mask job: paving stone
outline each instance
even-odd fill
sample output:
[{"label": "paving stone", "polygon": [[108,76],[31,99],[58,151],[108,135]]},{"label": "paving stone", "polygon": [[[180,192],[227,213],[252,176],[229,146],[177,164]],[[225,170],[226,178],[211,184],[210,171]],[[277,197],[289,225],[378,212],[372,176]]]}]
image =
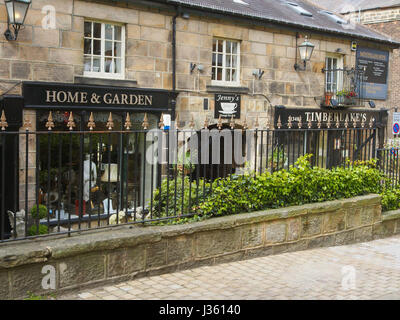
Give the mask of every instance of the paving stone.
[{"label": "paving stone", "polygon": [[[67,299],[86,300],[90,299],[115,300],[121,299],[160,300],[174,299],[179,300],[213,300],[218,299],[231,300],[341,300],[400,299],[400,235],[389,238],[376,240],[370,242],[292,252],[211,266],[204,267],[151,277],[143,278],[106,287],[101,287],[62,296],[58,299]],[[352,239],[353,234],[344,231],[342,237],[335,238],[338,244],[344,244]],[[346,287],[346,280],[352,273],[348,271],[355,270],[355,287]],[[318,218],[313,223],[319,224]],[[341,216],[337,221],[343,221]]]}]

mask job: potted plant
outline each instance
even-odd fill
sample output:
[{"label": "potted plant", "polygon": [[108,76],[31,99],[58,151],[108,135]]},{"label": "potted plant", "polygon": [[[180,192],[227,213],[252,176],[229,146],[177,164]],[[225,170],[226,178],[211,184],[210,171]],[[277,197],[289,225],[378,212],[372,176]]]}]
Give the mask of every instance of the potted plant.
[{"label": "potted plant", "polygon": [[[193,164],[192,163],[192,158],[190,150],[187,150],[185,153],[181,152],[180,153],[178,157],[177,168],[179,172],[182,172],[186,175],[190,174],[194,169],[195,168]],[[194,154],[193,157],[194,159]]]},{"label": "potted plant", "polygon": [[353,90],[347,91],[349,90],[343,90],[338,92],[337,92],[336,96],[337,94],[339,104],[344,105],[354,105],[354,99],[357,95],[357,93]]},{"label": "potted plant", "polygon": [[329,106],[330,104],[331,99],[333,95],[333,92],[325,92],[325,106]]}]

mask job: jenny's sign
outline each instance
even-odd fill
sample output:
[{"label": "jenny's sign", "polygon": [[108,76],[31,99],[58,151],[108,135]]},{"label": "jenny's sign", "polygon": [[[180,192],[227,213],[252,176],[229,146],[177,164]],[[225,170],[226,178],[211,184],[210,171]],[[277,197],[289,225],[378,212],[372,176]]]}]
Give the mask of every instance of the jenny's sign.
[{"label": "jenny's sign", "polygon": [[221,115],[221,118],[232,118],[232,116],[236,119],[240,119],[241,96],[238,94],[215,94],[215,111],[214,116],[217,120]]},{"label": "jenny's sign", "polygon": [[363,83],[361,90],[361,98],[368,99],[378,99],[387,100],[388,85],[387,83],[389,63],[389,52],[367,48],[358,47],[356,57],[357,61],[356,64],[358,69],[365,69]]},{"label": "jenny's sign", "polygon": [[25,102],[25,107],[30,107],[39,108],[45,106],[49,106],[57,108],[67,108],[72,107],[87,108],[94,108],[98,107],[103,109],[108,107],[114,109],[138,109],[143,110],[150,109],[169,110],[170,102],[172,96],[170,92],[163,90],[154,90],[150,89],[146,90],[133,88],[118,88],[98,86],[74,85],[68,84],[28,83],[23,84],[23,94]]}]

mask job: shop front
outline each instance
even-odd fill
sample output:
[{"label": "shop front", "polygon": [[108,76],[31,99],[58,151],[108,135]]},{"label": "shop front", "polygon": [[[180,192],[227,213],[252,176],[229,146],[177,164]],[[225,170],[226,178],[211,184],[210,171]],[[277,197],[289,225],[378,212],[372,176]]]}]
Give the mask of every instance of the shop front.
[{"label": "shop front", "polygon": [[276,106],[275,111],[274,124],[276,135],[275,144],[281,149],[282,157],[293,163],[300,156],[306,154],[313,154],[313,164],[321,167],[330,168],[345,164],[347,160],[353,161],[358,160],[367,160],[376,157],[376,149],[382,146],[384,142],[387,123],[387,110],[349,109],[344,108],[340,109],[301,109],[287,108],[283,106]]},{"label": "shop front", "polygon": [[[164,90],[80,85],[70,84],[57,84],[26,82],[23,86],[24,110],[34,110],[36,117],[36,131],[27,147],[29,154],[35,153],[32,166],[36,168],[33,183],[36,196],[32,205],[41,204],[46,206],[55,225],[64,219],[82,218],[94,215],[98,218],[122,211],[127,212],[135,212],[144,208],[151,197],[153,191],[160,182],[161,174],[159,166],[146,161],[146,151],[153,142],[146,138],[145,132],[157,128],[161,114],[169,114],[174,118],[173,100],[177,98],[172,92]],[[20,190],[28,185],[23,183]],[[26,201],[23,207],[29,208]]]}]

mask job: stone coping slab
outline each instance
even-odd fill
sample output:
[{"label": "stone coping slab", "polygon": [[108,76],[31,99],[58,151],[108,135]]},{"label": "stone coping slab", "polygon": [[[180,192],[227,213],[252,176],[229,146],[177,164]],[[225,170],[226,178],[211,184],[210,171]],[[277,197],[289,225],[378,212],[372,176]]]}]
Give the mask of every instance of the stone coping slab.
[{"label": "stone coping slab", "polygon": [[133,247],[141,244],[155,243],[167,238],[207,231],[226,229],[248,224],[289,218],[317,213],[325,213],[362,204],[364,203],[369,206],[381,204],[381,196],[372,194],[352,198],[283,208],[266,210],[214,218],[208,220],[180,225],[150,226],[128,225],[79,233],[74,233],[69,236],[58,235],[35,239],[4,243],[0,244],[0,270],[8,269],[29,264],[46,262],[50,259],[59,259],[98,251],[111,250],[123,247]]}]

